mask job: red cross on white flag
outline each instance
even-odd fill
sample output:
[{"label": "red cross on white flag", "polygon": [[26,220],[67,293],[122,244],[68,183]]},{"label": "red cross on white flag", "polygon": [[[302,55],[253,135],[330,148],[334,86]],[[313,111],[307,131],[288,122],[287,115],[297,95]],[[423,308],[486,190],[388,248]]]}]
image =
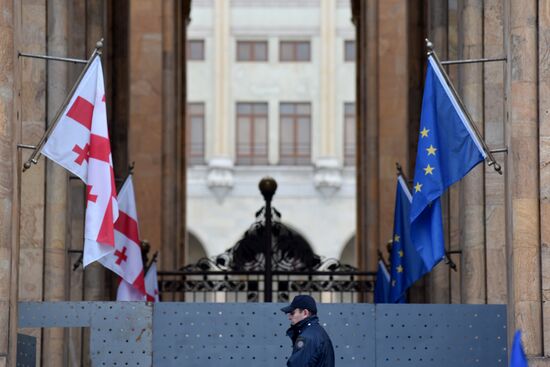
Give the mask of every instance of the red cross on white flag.
[{"label": "red cross on white flag", "polygon": [[144,274],[139,235],[139,226],[132,177],[131,174],[125,181],[118,194],[119,215],[115,225],[115,251],[104,257],[98,260],[106,267],[109,268],[140,293],[143,299],[145,293]]},{"label": "red cross on white flag", "polygon": [[84,266],[114,251],[115,242],[114,229],[114,223],[118,216],[118,209],[107,121],[103,75],[100,57],[95,57],[76,89],[70,101],[42,149],[41,153],[82,179],[87,186],[87,203],[85,219],[85,237],[83,261]]},{"label": "red cross on white flag", "polygon": [[159,296],[156,263],[153,263],[145,275],[145,279],[146,295],[144,295],[138,291],[129,283],[121,279],[119,286],[117,290],[117,301],[141,301],[158,302],[160,301]]},{"label": "red cross on white flag", "polygon": [[159,295],[158,284],[157,271],[156,262],[153,262],[149,268],[145,277],[146,300],[152,302],[160,302]]}]

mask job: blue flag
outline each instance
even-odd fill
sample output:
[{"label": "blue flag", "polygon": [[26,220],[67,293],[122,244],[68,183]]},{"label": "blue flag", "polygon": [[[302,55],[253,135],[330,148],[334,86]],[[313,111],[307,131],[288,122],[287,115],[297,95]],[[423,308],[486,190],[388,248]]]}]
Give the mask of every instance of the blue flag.
[{"label": "blue flag", "polygon": [[[411,238],[422,257],[427,268],[431,270],[445,255],[440,202],[439,198],[448,187],[466,175],[470,170],[487,156],[478,137],[474,132],[465,114],[446,81],[442,71],[433,56],[429,56],[422,106],[419,137],[413,188],[413,197],[410,214],[411,230]],[[432,228],[425,228],[429,224]]]},{"label": "blue flag", "polygon": [[390,281],[390,276],[384,263],[382,260],[379,260],[375,286],[374,293],[374,303],[389,303]]},{"label": "blue flag", "polygon": [[510,358],[510,367],[528,367],[528,363],[521,341],[521,331],[517,330],[514,336],[514,338]]},{"label": "blue flag", "polygon": [[393,235],[391,253],[391,275],[390,302],[395,303],[402,303],[405,299],[405,293],[408,288],[425,274],[428,270],[414,245],[411,240],[409,218],[410,208],[412,197],[405,181],[402,176],[398,176],[395,202]]}]

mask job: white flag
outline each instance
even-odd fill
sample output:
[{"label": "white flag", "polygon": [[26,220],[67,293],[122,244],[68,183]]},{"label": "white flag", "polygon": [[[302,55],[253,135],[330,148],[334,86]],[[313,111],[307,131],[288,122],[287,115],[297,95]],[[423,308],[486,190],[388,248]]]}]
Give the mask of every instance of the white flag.
[{"label": "white flag", "polygon": [[157,271],[156,262],[153,262],[147,272],[145,276],[145,280],[146,296],[147,301],[156,302],[160,302],[158,288]]},{"label": "white flag", "polygon": [[103,265],[119,275],[122,279],[133,287],[144,296],[145,294],[144,273],[139,236],[139,226],[132,177],[131,174],[124,183],[118,195],[119,216],[114,225],[115,229],[115,251],[104,257],[99,260]]},{"label": "white flag", "polygon": [[100,58],[96,57],[92,62],[82,79],[70,101],[41,151],[46,156],[82,179],[86,186],[87,202],[85,224],[85,237],[83,261],[84,267],[110,253],[114,252],[115,241],[114,230],[114,223],[118,216],[118,209],[108,129],[102,68]]},{"label": "white flag", "polygon": [[120,279],[120,283],[117,290],[117,294],[116,301],[145,301],[146,299],[145,294],[138,290],[133,286],[129,283],[122,279]]}]

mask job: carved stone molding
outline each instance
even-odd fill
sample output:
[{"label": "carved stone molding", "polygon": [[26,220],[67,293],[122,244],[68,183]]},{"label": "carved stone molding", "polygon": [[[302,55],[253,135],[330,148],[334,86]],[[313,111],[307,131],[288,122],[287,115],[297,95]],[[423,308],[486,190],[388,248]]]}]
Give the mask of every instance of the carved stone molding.
[{"label": "carved stone molding", "polygon": [[234,184],[233,161],[229,158],[217,157],[219,158],[214,158],[209,161],[209,171],[207,177],[207,185],[219,201],[223,201],[226,196],[232,189]]},{"label": "carved stone molding", "polygon": [[324,197],[329,197],[333,195],[342,187],[342,168],[337,158],[319,158],[315,164],[314,184]]}]

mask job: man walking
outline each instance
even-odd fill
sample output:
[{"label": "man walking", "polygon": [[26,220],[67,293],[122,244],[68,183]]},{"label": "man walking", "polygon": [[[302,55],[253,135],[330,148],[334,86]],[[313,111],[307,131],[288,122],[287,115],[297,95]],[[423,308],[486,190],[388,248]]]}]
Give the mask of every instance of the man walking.
[{"label": "man walking", "polygon": [[287,367],[333,367],[335,366],[333,345],[328,335],[324,329],[319,323],[316,304],[314,299],[308,295],[298,295],[293,300],[291,304],[281,309],[284,312],[288,315],[291,325],[286,334],[291,338],[293,345],[292,353],[287,362]]}]

